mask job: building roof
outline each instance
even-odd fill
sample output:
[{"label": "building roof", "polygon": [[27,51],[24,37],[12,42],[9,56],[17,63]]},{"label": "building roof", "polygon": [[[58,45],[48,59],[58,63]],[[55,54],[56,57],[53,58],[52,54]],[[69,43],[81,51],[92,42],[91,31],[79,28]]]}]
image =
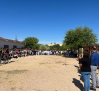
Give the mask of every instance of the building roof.
[{"label": "building roof", "polygon": [[0,40],[12,42],[16,43],[20,43],[25,44],[25,42],[15,40],[7,39],[0,37]]}]

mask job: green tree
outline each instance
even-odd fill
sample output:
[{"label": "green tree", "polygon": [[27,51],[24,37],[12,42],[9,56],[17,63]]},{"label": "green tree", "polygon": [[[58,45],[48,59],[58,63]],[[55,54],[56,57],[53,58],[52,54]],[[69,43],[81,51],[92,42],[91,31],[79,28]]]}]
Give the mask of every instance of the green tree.
[{"label": "green tree", "polygon": [[64,43],[66,44],[67,48],[72,49],[70,50],[75,49],[76,49],[84,47],[84,45],[89,45],[97,43],[98,39],[97,40],[97,35],[93,33],[93,30],[88,27],[84,26],[86,27],[76,27],[76,29],[74,30],[71,29],[67,31],[65,36],[64,39]]},{"label": "green tree", "polygon": [[55,44],[54,46],[53,44],[53,49],[56,50],[60,50],[61,46],[59,44]]},{"label": "green tree", "polygon": [[50,48],[46,45],[41,44],[39,48],[41,50],[49,50]]},{"label": "green tree", "polygon": [[56,50],[60,50],[61,48],[62,47],[58,44],[56,44],[52,46],[49,46],[52,51],[52,49]]},{"label": "green tree", "polygon": [[39,47],[39,43],[38,45],[39,40],[37,38],[33,37],[28,37],[26,38],[25,38],[24,42],[26,42],[25,48],[29,48],[38,49]]},{"label": "green tree", "polygon": [[56,45],[56,42],[54,42],[54,45]]},{"label": "green tree", "polygon": [[53,46],[49,46],[50,50],[54,49],[53,48]]},{"label": "green tree", "polygon": [[63,43],[60,49],[65,50],[69,49],[68,48],[64,42]]}]

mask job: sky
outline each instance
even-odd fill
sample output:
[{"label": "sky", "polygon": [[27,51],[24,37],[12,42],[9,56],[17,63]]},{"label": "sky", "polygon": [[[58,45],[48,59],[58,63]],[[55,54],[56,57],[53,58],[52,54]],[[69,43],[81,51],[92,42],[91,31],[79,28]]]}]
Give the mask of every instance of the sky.
[{"label": "sky", "polygon": [[[65,36],[66,31],[71,29],[75,29],[76,27],[83,26],[87,26],[92,29],[93,29],[93,32],[99,36],[99,0],[0,0],[0,37],[1,37],[14,40],[16,35],[19,41],[23,41],[25,38],[30,37],[36,37],[39,39],[39,43],[44,44],[48,44],[56,42],[56,44],[62,44],[63,41]],[[99,40],[99,37],[98,38]]]}]

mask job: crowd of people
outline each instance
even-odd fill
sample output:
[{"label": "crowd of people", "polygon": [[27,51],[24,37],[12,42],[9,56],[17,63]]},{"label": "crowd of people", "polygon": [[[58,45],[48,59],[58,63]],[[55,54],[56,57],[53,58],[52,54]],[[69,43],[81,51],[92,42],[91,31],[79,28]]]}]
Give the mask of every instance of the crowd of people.
[{"label": "crowd of people", "polygon": [[9,59],[23,57],[31,55],[64,55],[71,56],[75,56],[76,52],[74,51],[60,50],[40,50],[28,48],[22,49],[16,49],[18,48],[10,49],[6,48],[8,49],[6,49],[2,48],[4,49],[0,49],[0,66],[1,64],[1,60],[5,61],[3,62],[4,64],[9,63]]},{"label": "crowd of people", "polygon": [[[90,91],[88,90],[96,91],[96,88],[99,88],[99,83],[97,74],[97,70],[99,65],[99,55],[96,50],[96,46],[92,46],[91,51],[92,51],[92,55],[90,57],[88,50],[86,50],[83,52],[84,54],[83,58],[80,57],[79,60],[79,69],[81,70],[81,74],[83,78],[84,82],[84,91]],[[92,83],[92,87],[90,84],[90,76],[91,74]]]}]

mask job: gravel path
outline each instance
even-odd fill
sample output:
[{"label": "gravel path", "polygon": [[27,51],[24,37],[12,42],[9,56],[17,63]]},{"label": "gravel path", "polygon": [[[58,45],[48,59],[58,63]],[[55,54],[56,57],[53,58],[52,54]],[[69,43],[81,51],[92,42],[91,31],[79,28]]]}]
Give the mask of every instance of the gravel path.
[{"label": "gravel path", "polygon": [[[38,56],[31,56],[23,58],[21,58],[10,60],[11,63],[0,66],[0,91],[83,91],[83,83],[81,75],[78,70],[78,60],[77,62],[76,58],[68,58],[60,56],[55,56],[42,55]],[[66,61],[66,66],[65,64]]]}]

